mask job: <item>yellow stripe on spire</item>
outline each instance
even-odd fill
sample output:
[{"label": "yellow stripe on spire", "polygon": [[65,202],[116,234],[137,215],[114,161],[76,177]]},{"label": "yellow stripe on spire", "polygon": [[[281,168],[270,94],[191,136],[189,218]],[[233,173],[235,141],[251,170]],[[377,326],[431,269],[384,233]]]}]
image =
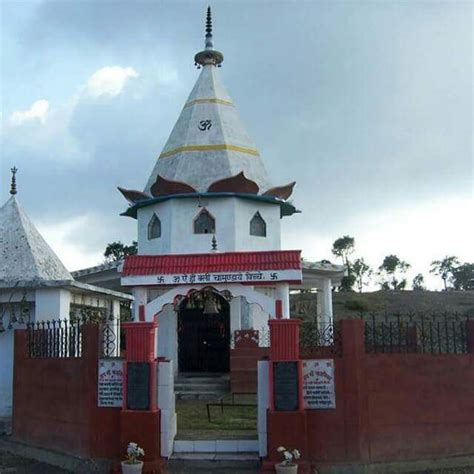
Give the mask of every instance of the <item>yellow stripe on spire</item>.
[{"label": "yellow stripe on spire", "polygon": [[164,158],[172,156],[181,152],[208,151],[218,151],[227,150],[239,152],[255,156],[260,156],[258,150],[251,148],[247,148],[234,145],[224,144],[213,144],[209,145],[188,145],[180,147],[164,152],[159,155],[159,158]]},{"label": "yellow stripe on spire", "polygon": [[227,100],[215,98],[202,98],[200,99],[196,99],[188,102],[184,105],[183,109],[187,107],[191,106],[195,104],[210,103],[214,103],[231,106],[234,106],[233,102]]}]

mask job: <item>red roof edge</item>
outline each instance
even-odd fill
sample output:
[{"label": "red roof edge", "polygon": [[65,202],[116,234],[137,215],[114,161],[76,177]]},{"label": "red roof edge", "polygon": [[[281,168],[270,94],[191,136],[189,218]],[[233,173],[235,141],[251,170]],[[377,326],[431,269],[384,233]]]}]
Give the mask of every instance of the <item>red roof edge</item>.
[{"label": "red roof edge", "polygon": [[277,270],[302,269],[301,250],[283,250],[279,251],[249,251],[216,253],[152,255],[138,255],[126,257],[122,273],[122,277],[137,275],[195,273],[201,273],[236,272],[252,270]]}]

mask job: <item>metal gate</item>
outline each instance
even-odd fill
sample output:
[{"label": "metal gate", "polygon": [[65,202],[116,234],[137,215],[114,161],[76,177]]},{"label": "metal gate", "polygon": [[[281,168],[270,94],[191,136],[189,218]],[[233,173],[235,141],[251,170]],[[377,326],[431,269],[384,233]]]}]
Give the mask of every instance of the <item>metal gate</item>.
[{"label": "metal gate", "polygon": [[182,304],[178,314],[178,366],[180,372],[228,372],[230,357],[230,315],[229,304],[222,299],[219,312],[215,314],[204,314],[203,308],[187,308],[186,301]]}]

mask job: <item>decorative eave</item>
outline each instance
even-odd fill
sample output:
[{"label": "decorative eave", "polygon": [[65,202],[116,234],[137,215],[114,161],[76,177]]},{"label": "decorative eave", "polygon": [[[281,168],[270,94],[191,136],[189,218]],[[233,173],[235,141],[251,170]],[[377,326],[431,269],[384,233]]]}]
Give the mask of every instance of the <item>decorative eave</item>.
[{"label": "decorative eave", "polygon": [[120,215],[137,219],[137,213],[138,209],[162,202],[172,199],[188,199],[192,198],[196,199],[205,198],[229,198],[236,197],[241,199],[278,205],[280,206],[280,212],[281,218],[302,212],[298,210],[290,203],[271,196],[258,195],[247,193],[221,192],[210,193],[206,192],[204,193],[188,193],[169,195],[139,201],[132,205],[124,212]]},{"label": "decorative eave", "polygon": [[160,255],[137,255],[127,257],[124,263],[121,282],[123,286],[149,286],[195,284],[209,285],[234,283],[255,285],[282,282],[302,282],[301,250],[287,250],[282,251],[235,252],[196,254]]},{"label": "decorative eave", "polygon": [[26,281],[17,281],[13,282],[5,281],[0,281],[0,290],[33,289],[59,288],[68,289],[71,291],[77,290],[85,293],[97,295],[104,295],[125,301],[133,301],[134,297],[129,294],[94,285],[88,284],[73,280],[38,280],[34,281],[30,280]]}]

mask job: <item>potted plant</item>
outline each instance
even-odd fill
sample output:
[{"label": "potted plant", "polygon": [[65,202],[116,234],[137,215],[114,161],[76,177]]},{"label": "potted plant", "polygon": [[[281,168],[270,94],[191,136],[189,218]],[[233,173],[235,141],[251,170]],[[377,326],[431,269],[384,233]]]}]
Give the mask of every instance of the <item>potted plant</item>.
[{"label": "potted plant", "polygon": [[144,450],[135,443],[131,441],[128,445],[127,450],[126,460],[122,461],[122,474],[141,474],[143,467],[143,461],[141,461],[137,458],[145,456]]},{"label": "potted plant", "polygon": [[276,473],[279,474],[297,474],[298,466],[293,460],[299,460],[300,456],[299,450],[295,448],[293,449],[288,449],[282,446],[281,446],[276,450],[283,456],[283,461],[280,463],[275,465]]}]

